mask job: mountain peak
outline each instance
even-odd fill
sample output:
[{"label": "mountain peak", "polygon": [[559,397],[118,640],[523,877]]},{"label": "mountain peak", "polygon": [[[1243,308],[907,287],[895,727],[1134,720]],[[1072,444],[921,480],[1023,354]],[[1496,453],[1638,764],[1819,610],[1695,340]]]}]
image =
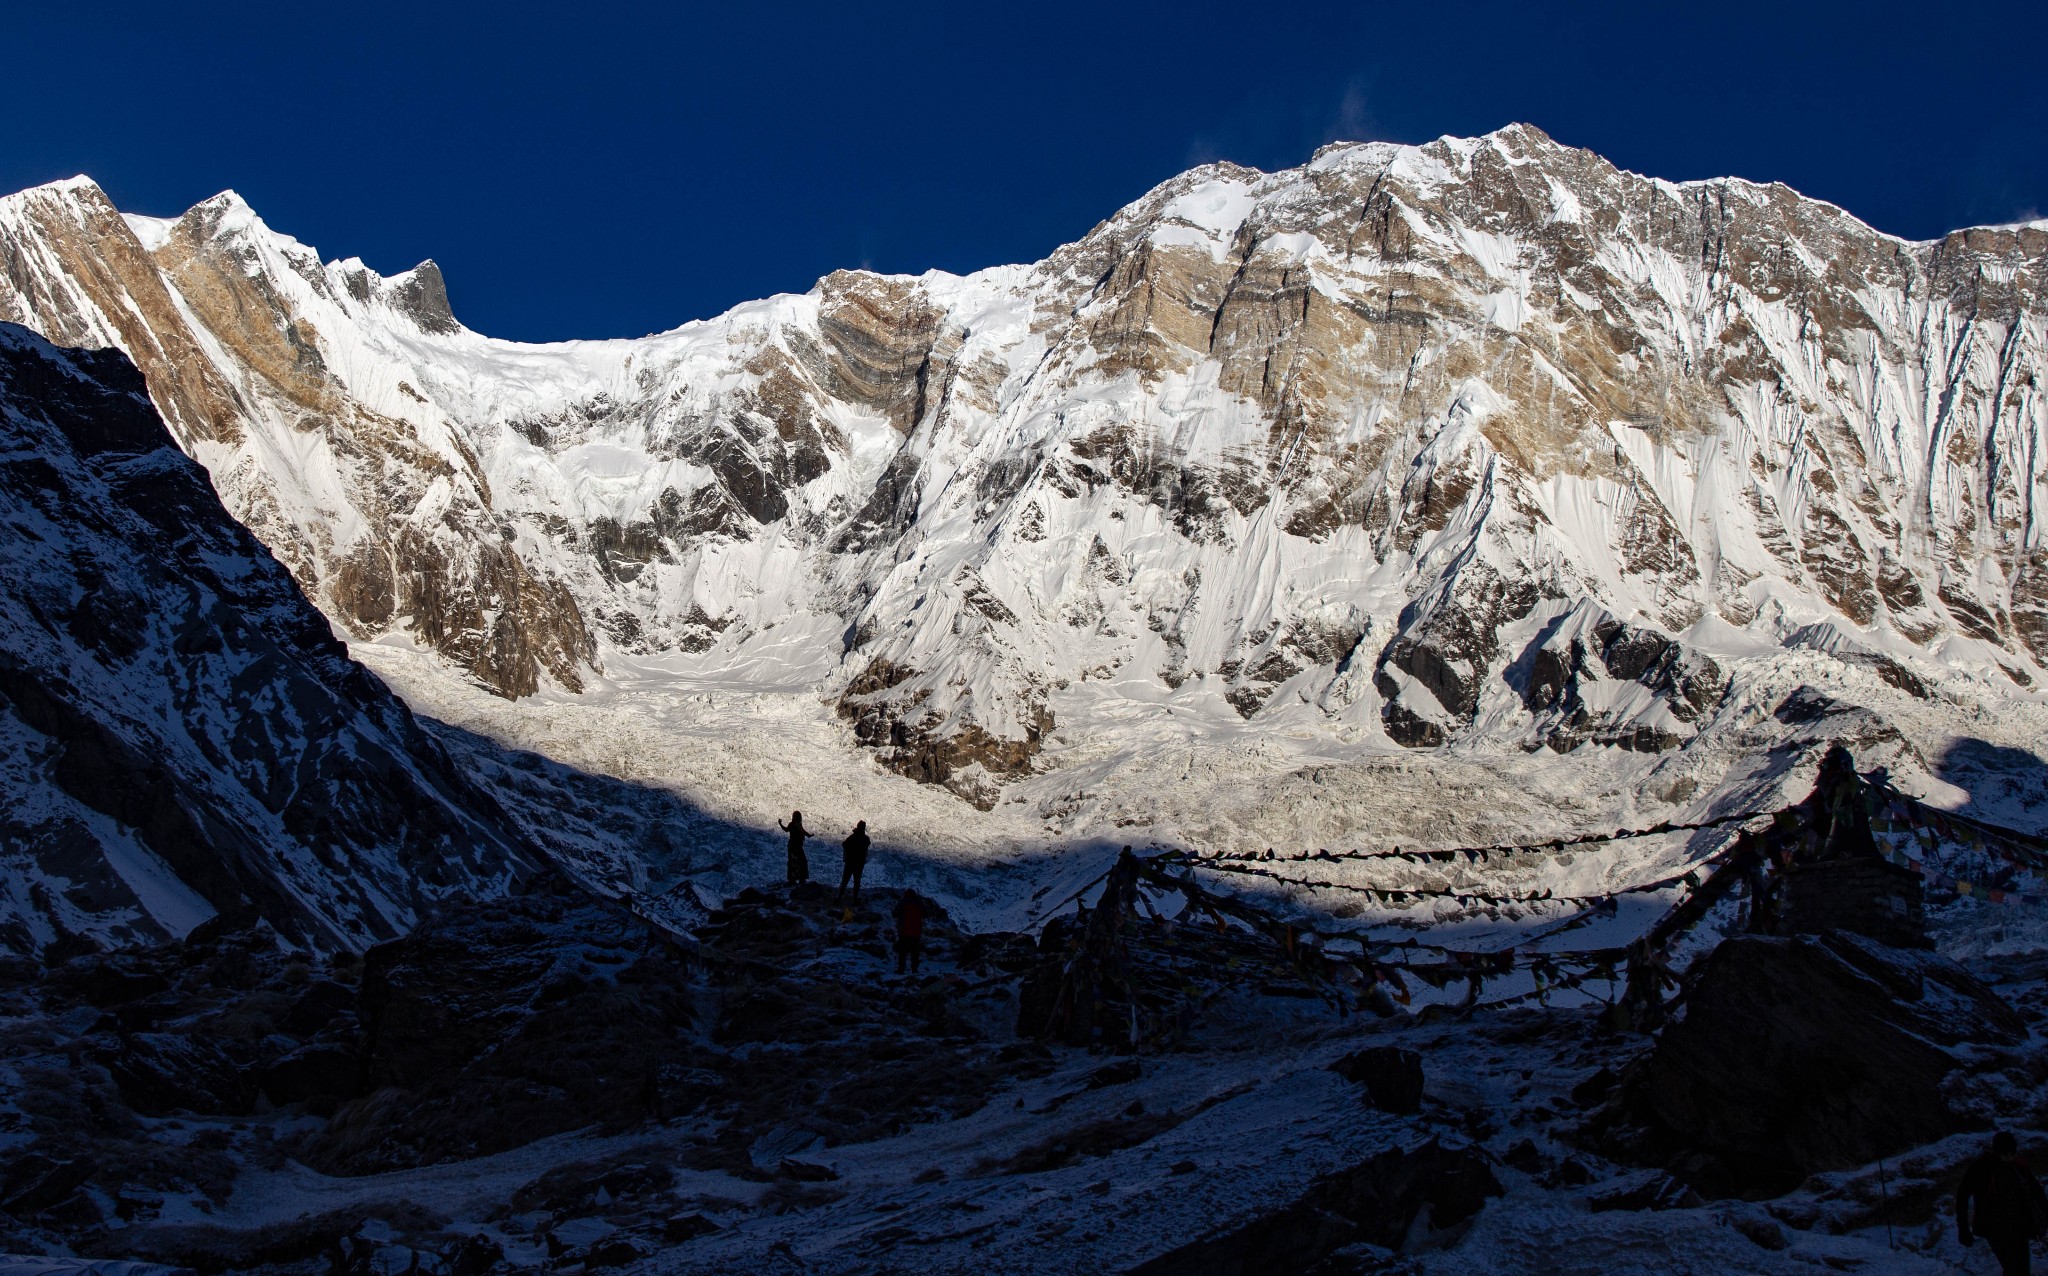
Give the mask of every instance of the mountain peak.
[{"label": "mountain peak", "polygon": [[426,332],[443,335],[461,332],[462,326],[453,313],[447,296],[444,277],[437,264],[428,258],[413,268],[390,279],[392,304]]},{"label": "mountain peak", "polygon": [[26,188],[14,193],[0,196],[0,209],[12,207],[17,208],[48,200],[75,206],[81,203],[102,206],[111,209],[113,205],[97,182],[88,176],[81,174]]}]

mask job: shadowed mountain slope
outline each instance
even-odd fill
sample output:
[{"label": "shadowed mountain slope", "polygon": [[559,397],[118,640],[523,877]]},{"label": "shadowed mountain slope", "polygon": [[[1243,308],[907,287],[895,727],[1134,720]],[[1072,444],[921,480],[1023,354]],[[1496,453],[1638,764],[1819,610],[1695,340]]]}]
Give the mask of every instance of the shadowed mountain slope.
[{"label": "shadowed mountain slope", "polygon": [[288,573],[221,507],[204,471],[173,446],[134,367],[117,351],[62,351],[13,324],[0,328],[0,746],[1,948],[33,954],[53,944],[148,942],[179,935],[212,915],[253,910],[291,942],[325,949],[359,948],[408,930],[430,900],[455,892],[494,893],[539,867],[539,854],[491,798],[469,784],[395,696],[352,660]]}]

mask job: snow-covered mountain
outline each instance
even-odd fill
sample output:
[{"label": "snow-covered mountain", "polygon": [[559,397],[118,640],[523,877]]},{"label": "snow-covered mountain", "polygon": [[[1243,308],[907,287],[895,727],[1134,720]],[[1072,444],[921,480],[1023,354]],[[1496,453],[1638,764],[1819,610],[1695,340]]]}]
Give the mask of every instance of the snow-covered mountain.
[{"label": "snow-covered mountain", "polygon": [[1516,125],[1479,139],[1327,146],[1303,167],[1271,175],[1220,163],[1175,177],[1039,264],[910,278],[851,272],[646,339],[532,346],[485,338],[457,322],[433,264],[384,279],[354,260],[326,263],[225,193],[170,221],[123,216],[84,178],[0,199],[0,314],[66,344],[116,346],[133,356],[180,444],[208,468],[225,501],[352,639],[408,636],[504,696],[599,686],[611,666],[725,670],[811,686],[890,767],[987,805],[1035,766],[1052,733],[1092,729],[1085,683],[1113,686],[1128,712],[1336,730],[1365,743],[1669,750],[1693,738],[1730,686],[1729,651],[1812,650],[1866,665],[1917,699],[1930,668],[1984,675],[2018,695],[2048,673],[2048,409],[2043,403],[2048,223],[1964,230],[1925,244],[1898,240],[1779,185],[1651,180]]}]

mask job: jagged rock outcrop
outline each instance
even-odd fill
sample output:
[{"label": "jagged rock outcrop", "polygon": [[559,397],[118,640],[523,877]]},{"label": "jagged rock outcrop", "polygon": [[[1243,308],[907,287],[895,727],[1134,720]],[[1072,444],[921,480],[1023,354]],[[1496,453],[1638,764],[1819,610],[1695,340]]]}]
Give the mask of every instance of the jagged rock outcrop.
[{"label": "jagged rock outcrop", "polygon": [[1536,718],[1536,741],[1562,753],[1586,741],[1653,753],[1678,746],[1724,691],[1727,681],[1714,660],[1653,629],[1627,624],[1593,603],[1584,602],[1548,626],[1508,676],[1521,684],[1522,703]]},{"label": "jagged rock outcrop", "polygon": [[133,357],[180,446],[205,465],[234,516],[253,530],[347,635],[370,638],[399,624],[482,682],[510,696],[530,693],[543,675],[574,689],[596,658],[593,642],[572,595],[506,544],[471,443],[428,412],[420,392],[401,376],[376,397],[353,392],[346,373],[361,357],[336,343],[357,315],[373,315],[398,334],[425,338],[459,333],[438,268],[430,262],[387,281],[350,262],[328,270],[307,248],[272,232],[232,193],[205,201],[174,222],[122,217],[94,184],[76,179],[10,197],[0,228],[0,319],[24,323],[62,346],[117,347]]},{"label": "jagged rock outcrop", "polygon": [[1332,1070],[1363,1087],[1368,1105],[1385,1111],[1400,1114],[1413,1114],[1420,1111],[1425,1084],[1424,1072],[1419,1053],[1397,1047],[1381,1046],[1366,1048],[1345,1056],[1332,1065]]},{"label": "jagged rock outcrop", "polygon": [[[716,1142],[689,1155],[697,1168],[789,1174],[789,1154],[880,1137],[913,1123],[972,1112],[1004,1077],[1043,1069],[1033,1053],[984,1041],[944,995],[890,987],[878,976],[888,960],[881,929],[895,896],[846,905],[815,885],[740,892],[687,937],[661,931],[560,881],[542,878],[521,895],[446,909],[406,937],[372,949],[364,957],[359,1001],[361,1080],[356,1096],[308,1146],[309,1160],[332,1173],[372,1172],[499,1151],[568,1130],[717,1115],[725,1126]],[[930,937],[949,956],[960,951],[962,934],[935,909]],[[849,978],[847,962],[876,968]]]},{"label": "jagged rock outcrop", "polygon": [[[177,937],[214,915],[254,913],[294,944],[357,949],[410,928],[425,903],[455,891],[493,893],[534,867],[537,853],[492,800],[470,785],[399,701],[350,658],[289,575],[222,507],[202,470],[173,445],[134,366],[117,351],[61,351],[18,326],[0,324],[0,833],[0,949],[35,956]],[[137,1053],[136,1078],[198,1065],[169,1047]]]},{"label": "jagged rock outcrop", "polygon": [[365,958],[358,1003],[363,1098],[344,1108],[309,1152],[323,1168],[351,1173],[478,1155],[596,1122],[628,1123],[659,1114],[663,1090],[701,1064],[702,1047],[688,1032],[696,1014],[680,957],[654,941],[647,926],[623,910],[602,908],[563,883],[558,889],[446,911],[404,938],[372,949]]},{"label": "jagged rock outcrop", "polygon": [[900,770],[984,802],[1087,702],[1066,694],[1083,682],[1142,680],[1185,707],[1257,719],[1311,713],[1426,748],[1478,731],[1537,745],[1673,748],[1714,701],[1717,672],[1687,637],[1700,625],[1746,628],[1771,641],[1822,622],[2032,682],[2048,663],[2043,287],[2048,223],[1972,229],[1910,244],[1778,185],[1656,181],[1517,125],[1481,138],[1325,147],[1305,166],[1272,175],[1218,163],[1173,178],[1039,264],[909,278],[838,271],[813,288],[640,340],[519,347],[462,329],[430,264],[387,281],[353,261],[325,264],[224,195],[171,222],[119,217],[89,182],[58,183],[0,201],[0,316],[134,352],[182,443],[211,469],[228,501],[352,637],[406,630],[503,695],[578,684],[609,650],[743,667],[758,654],[787,679],[791,650],[863,742]]},{"label": "jagged rock outcrop", "polygon": [[1131,1268],[1131,1276],[1172,1276],[1197,1273],[1227,1276],[1270,1270],[1320,1271],[1319,1261],[1345,1247],[1370,1246],[1397,1252],[1408,1240],[1411,1228],[1426,1211],[1426,1230],[1443,1230],[1466,1221],[1504,1191],[1493,1173],[1491,1159],[1481,1149],[1430,1139],[1408,1147],[1392,1147],[1348,1168],[1319,1177],[1295,1202],[1239,1225],[1196,1240]]}]

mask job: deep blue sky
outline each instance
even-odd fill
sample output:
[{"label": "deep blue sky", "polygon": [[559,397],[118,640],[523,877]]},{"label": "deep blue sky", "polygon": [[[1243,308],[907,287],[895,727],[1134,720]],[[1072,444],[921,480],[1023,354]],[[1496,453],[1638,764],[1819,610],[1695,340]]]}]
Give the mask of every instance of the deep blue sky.
[{"label": "deep blue sky", "polygon": [[3,25],[6,103],[0,110],[0,190],[88,172],[127,210],[169,216],[224,187],[240,190],[277,230],[391,273],[430,255],[444,266],[457,315],[482,332],[517,338],[638,335],[810,282],[837,266],[958,270],[1041,257],[1171,174],[1210,158],[1280,169],[1336,137],[1420,141],[1524,120],[1630,168],[1679,180],[1728,174],[1784,182],[1838,203],[1883,230],[1916,237],[2048,210],[2047,6],[2041,3],[1612,5],[1399,3],[1320,7],[1246,0],[1236,3],[827,6],[410,3],[11,6]]}]

